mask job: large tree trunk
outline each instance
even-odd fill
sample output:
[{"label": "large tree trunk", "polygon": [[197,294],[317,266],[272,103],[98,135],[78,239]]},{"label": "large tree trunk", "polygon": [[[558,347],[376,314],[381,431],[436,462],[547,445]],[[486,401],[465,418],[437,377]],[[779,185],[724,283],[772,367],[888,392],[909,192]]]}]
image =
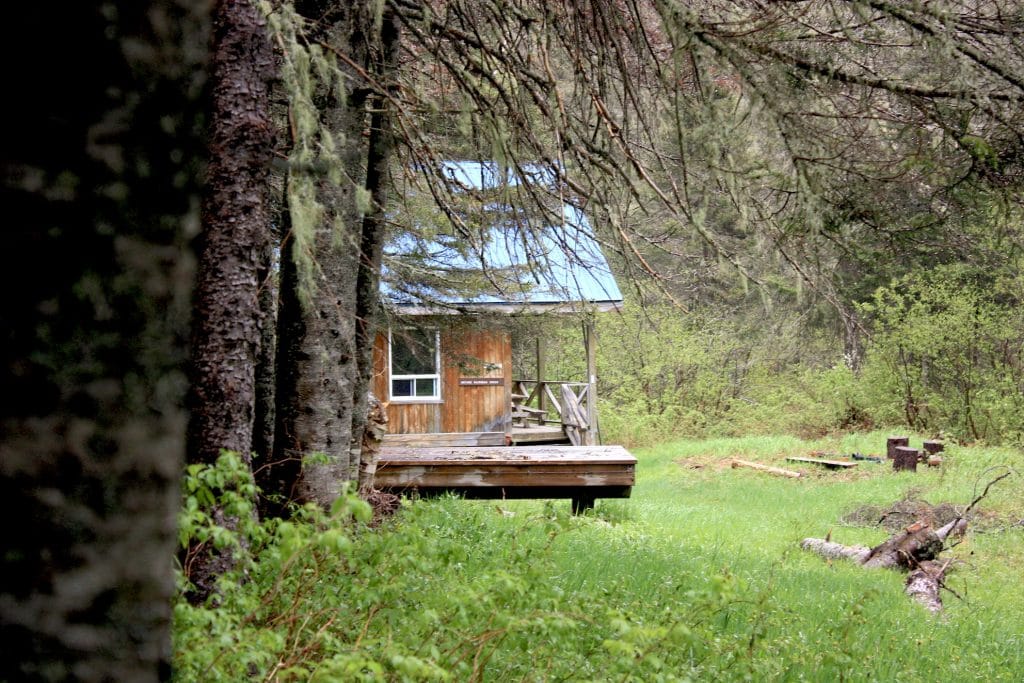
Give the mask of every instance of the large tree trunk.
[{"label": "large tree trunk", "polygon": [[318,228],[315,240],[319,277],[309,302],[302,302],[295,256],[296,240],[288,240],[282,259],[278,334],[277,409],[273,460],[278,474],[276,492],[293,501],[311,501],[327,506],[336,498],[342,484],[354,478],[355,473],[348,467],[356,371],[354,315],[356,269],[355,248],[334,244],[332,221]]},{"label": "large tree trunk", "polygon": [[6,299],[0,310],[0,461],[4,567],[0,612],[2,635],[0,680],[153,681],[170,678],[170,604],[174,589],[172,562],[185,438],[185,367],[193,262],[187,245],[194,232],[200,158],[200,100],[208,39],[206,2],[83,1],[72,3],[13,3],[5,9],[5,39],[0,44],[10,93],[19,93],[16,106],[8,106],[2,202],[7,217],[0,280]]},{"label": "large tree trunk", "polygon": [[[251,463],[255,409],[256,362],[261,340],[261,313],[259,299],[261,272],[270,240],[271,211],[269,174],[274,135],[270,113],[270,79],[275,68],[266,19],[251,1],[220,0],[214,13],[209,146],[210,158],[202,207],[203,226],[194,309],[191,386],[187,457],[189,463],[214,463],[223,448],[237,453]],[[230,555],[207,549],[190,548],[189,577],[196,590],[191,598],[200,602],[212,593],[217,578],[232,565]],[[224,518],[223,523],[231,527],[235,521]]]}]

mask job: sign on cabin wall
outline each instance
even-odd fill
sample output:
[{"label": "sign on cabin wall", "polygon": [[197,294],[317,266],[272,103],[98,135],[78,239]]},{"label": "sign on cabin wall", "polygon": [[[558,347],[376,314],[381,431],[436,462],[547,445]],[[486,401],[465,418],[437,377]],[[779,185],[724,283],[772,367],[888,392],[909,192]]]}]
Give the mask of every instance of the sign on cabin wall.
[{"label": "sign on cabin wall", "polygon": [[500,377],[459,377],[459,386],[503,386],[505,383],[505,379]]}]

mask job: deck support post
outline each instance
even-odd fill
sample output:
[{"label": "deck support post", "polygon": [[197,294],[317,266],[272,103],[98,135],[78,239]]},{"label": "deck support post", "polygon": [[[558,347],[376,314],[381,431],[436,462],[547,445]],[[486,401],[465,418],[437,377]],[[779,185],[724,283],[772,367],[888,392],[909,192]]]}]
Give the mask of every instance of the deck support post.
[{"label": "deck support post", "polygon": [[594,509],[595,503],[595,499],[591,497],[573,497],[571,500],[571,510],[573,515],[577,515],[584,514],[586,511]]},{"label": "deck support post", "polygon": [[597,424],[596,409],[597,405],[596,382],[596,337],[593,318],[591,317],[584,322],[584,343],[586,356],[587,374],[587,402],[586,406],[588,423],[584,438],[583,445],[595,445],[597,441]]},{"label": "deck support post", "polygon": [[536,340],[536,364],[538,395],[538,408],[546,413],[548,406],[547,396],[544,388],[544,384],[546,373],[546,340],[542,332],[538,332]]}]

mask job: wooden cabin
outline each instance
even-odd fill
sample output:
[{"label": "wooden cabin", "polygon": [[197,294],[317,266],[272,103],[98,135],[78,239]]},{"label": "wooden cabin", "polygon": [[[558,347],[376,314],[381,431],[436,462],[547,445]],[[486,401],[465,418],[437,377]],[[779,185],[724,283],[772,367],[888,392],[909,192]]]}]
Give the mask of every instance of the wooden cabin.
[{"label": "wooden cabin", "polygon": [[[469,255],[441,238],[426,245],[400,238],[388,245],[387,256],[394,264],[418,249],[418,272],[484,273],[474,279],[488,286],[467,292],[440,292],[426,287],[399,286],[385,276],[382,292],[396,313],[391,325],[378,335],[374,351],[374,393],[387,403],[389,438],[419,445],[476,445],[481,439],[492,445],[497,435],[507,444],[548,443],[591,445],[597,443],[595,342],[592,327],[588,325],[579,351],[587,357],[587,376],[571,381],[545,378],[543,344],[537,343],[537,376],[526,378],[512,376],[512,332],[494,321],[502,316],[534,315],[543,312],[567,315],[615,310],[623,303],[621,293],[584,213],[573,204],[563,204],[560,220],[525,226],[503,211]],[[497,182],[497,166],[479,162],[447,162],[447,170],[459,185],[482,188]]]}]

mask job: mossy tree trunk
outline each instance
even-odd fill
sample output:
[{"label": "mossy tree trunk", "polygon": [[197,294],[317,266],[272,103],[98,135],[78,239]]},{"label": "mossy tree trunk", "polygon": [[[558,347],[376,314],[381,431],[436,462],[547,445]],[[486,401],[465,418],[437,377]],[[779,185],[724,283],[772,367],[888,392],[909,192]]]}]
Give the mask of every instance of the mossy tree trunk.
[{"label": "mossy tree trunk", "polygon": [[[359,450],[371,369],[362,356],[371,351],[383,233],[381,216],[390,151],[386,112],[373,75],[383,63],[391,63],[397,40],[397,23],[377,20],[375,2],[341,4],[327,0],[296,3],[296,9],[307,21],[307,38],[330,55],[347,55],[337,63],[341,88],[326,82],[312,94],[318,118],[317,148],[326,164],[292,165],[290,180],[291,233],[286,236],[282,262],[278,333],[277,402],[274,463],[279,473],[277,494],[293,501],[312,501],[327,507],[337,496],[343,484],[358,480]],[[368,349],[359,350],[367,338],[371,339]],[[313,189],[303,196],[301,186]]]}]

